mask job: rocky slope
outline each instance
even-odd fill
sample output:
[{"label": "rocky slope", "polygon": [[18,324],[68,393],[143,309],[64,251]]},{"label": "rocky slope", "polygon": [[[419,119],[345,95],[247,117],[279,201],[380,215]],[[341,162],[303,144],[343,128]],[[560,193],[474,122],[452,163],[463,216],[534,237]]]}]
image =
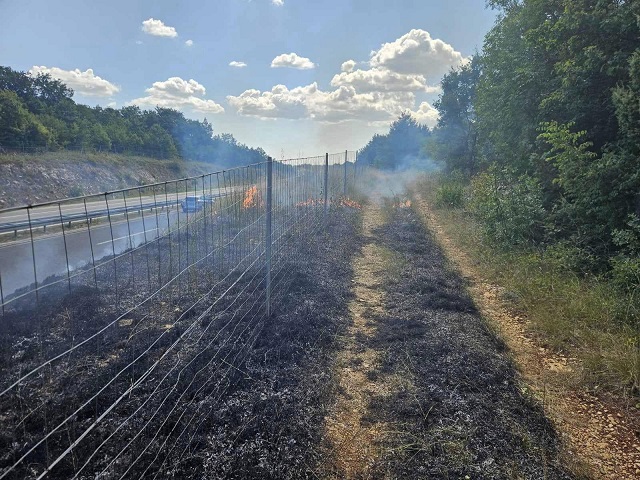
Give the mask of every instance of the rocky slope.
[{"label": "rocky slope", "polygon": [[221,169],[212,164],[185,162],[181,160],[164,160],[108,154],[82,154],[75,152],[52,152],[40,155],[0,155],[0,209],[63,198],[97,193],[212,172]]}]

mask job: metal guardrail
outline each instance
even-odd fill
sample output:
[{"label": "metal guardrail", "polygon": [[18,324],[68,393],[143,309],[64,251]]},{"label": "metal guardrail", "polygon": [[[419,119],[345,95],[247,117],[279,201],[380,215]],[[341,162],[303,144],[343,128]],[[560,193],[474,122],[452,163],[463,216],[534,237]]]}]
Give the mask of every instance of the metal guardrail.
[{"label": "metal guardrail", "polygon": [[176,205],[176,201],[163,201],[156,204],[150,203],[128,207],[117,207],[110,210],[100,210],[87,213],[67,214],[62,216],[53,216],[15,222],[6,222],[0,223],[0,233],[23,230],[27,230],[40,227],[54,226],[76,222],[84,222],[106,217],[110,215],[116,215],[134,212],[138,212],[142,210],[161,208],[172,205]]}]

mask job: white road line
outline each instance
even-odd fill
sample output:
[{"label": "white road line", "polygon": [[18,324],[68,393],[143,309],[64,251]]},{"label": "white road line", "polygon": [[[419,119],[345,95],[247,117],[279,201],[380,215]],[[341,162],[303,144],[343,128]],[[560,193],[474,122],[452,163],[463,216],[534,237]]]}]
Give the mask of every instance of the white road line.
[{"label": "white road line", "polygon": [[156,228],[152,229],[137,233],[133,233],[133,234],[117,238],[116,238],[112,240],[111,239],[106,241],[97,243],[97,245],[100,245],[117,241],[122,239],[126,239],[137,235],[142,235],[147,233],[148,232],[155,231],[159,230]]}]

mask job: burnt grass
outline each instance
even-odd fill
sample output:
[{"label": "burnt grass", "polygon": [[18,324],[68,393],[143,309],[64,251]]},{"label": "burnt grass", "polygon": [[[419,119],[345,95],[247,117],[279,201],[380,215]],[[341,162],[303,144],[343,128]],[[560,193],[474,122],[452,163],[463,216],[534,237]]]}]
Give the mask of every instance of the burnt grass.
[{"label": "burnt grass", "polygon": [[[343,334],[349,322],[348,302],[351,297],[351,257],[360,246],[360,212],[350,208],[331,208],[326,228],[294,229],[279,240],[283,247],[274,262],[272,317],[264,317],[262,269],[251,270],[242,278],[238,273],[224,277],[202,302],[207,265],[193,275],[199,280],[191,288],[179,287],[138,308],[133,307],[147,295],[143,287],[147,275],[138,274],[128,285],[121,279],[134,278],[126,270],[161,272],[186,240],[178,236],[145,249],[117,265],[120,310],[115,308],[113,286],[117,280],[109,267],[98,272],[98,289],[90,283],[49,291],[35,308],[15,308],[4,315],[0,329],[0,391],[44,360],[105,328],[104,332],[26,380],[22,385],[0,398],[0,474],[98,391],[95,397],[5,478],[35,478],[135,382],[140,382],[45,478],[71,478],[88,462],[77,478],[184,478],[273,479],[314,478],[322,468],[322,427],[337,388],[329,367],[338,347],[337,337]],[[124,321],[109,326],[121,310],[132,307]],[[206,306],[226,291],[224,298],[210,311]],[[240,256],[231,257],[215,260],[225,266]],[[148,376],[142,374],[156,362],[158,366]],[[171,351],[172,344],[182,338],[180,345]]]},{"label": "burnt grass", "polygon": [[450,268],[442,252],[415,212],[409,208],[391,208],[388,222],[374,233],[380,244],[394,252],[400,267],[389,272],[385,281],[385,305],[387,314],[377,319],[377,334],[369,340],[371,347],[383,352],[380,369],[371,373],[375,379],[397,374],[411,383],[388,397],[374,397],[371,401],[368,421],[387,421],[397,433],[390,435],[376,466],[377,476],[409,479],[442,478],[532,479],[571,478],[558,459],[558,438],[539,405],[521,390],[514,367],[508,358],[506,348],[487,327],[466,291],[463,280]]}]

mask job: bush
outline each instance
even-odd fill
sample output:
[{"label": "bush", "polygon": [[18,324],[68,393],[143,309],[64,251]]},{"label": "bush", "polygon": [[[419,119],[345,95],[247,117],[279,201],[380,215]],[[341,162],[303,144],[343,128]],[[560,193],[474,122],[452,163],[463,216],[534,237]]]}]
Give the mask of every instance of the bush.
[{"label": "bush", "polygon": [[455,182],[447,182],[442,184],[437,188],[435,200],[436,200],[436,206],[443,208],[461,208],[464,203],[464,188],[462,184]]},{"label": "bush", "polygon": [[640,258],[632,258],[621,255],[611,259],[611,264],[612,268],[611,273],[613,283],[618,288],[624,291],[632,291],[640,288]]},{"label": "bush", "polygon": [[540,244],[543,239],[546,214],[543,205],[543,199],[542,189],[537,180],[530,176],[524,175],[517,177],[506,171],[492,169],[488,172],[478,175],[472,180],[471,191],[470,211],[479,221],[484,231],[491,241],[501,246],[508,248],[515,246],[530,246]]}]

